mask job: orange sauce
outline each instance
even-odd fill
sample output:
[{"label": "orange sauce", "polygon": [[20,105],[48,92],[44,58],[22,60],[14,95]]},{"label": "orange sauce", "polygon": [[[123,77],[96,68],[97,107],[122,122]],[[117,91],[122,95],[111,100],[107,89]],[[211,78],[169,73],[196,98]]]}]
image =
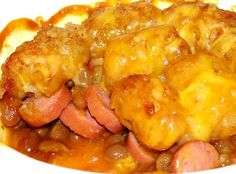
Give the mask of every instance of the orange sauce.
[{"label": "orange sauce", "polygon": [[[115,161],[109,158],[105,155],[105,151],[107,148],[107,140],[111,134],[105,132],[103,136],[96,140],[90,140],[76,135],[71,133],[65,139],[57,142],[62,143],[67,146],[69,150],[65,152],[46,152],[39,150],[40,143],[46,140],[52,139],[48,135],[44,137],[40,137],[35,133],[35,129],[30,128],[25,125],[20,128],[14,129],[16,128],[10,128],[10,135],[11,139],[8,143],[9,146],[26,155],[38,160],[69,168],[88,171],[101,172],[108,172],[112,170]],[[48,128],[50,129],[50,125]]]},{"label": "orange sauce", "polygon": [[72,149],[72,153],[60,155],[53,160],[53,163],[57,165],[66,167],[71,168],[89,171],[96,171],[98,172],[111,171],[111,170],[113,166],[113,162],[112,161],[105,158],[104,159],[105,144],[105,139],[101,139],[94,141],[89,140],[85,139],[82,138],[82,139],[76,142],[69,142],[70,146],[73,150]]},{"label": "orange sauce", "polygon": [[33,31],[38,31],[40,28],[40,26],[34,21],[28,18],[18,18],[20,19],[16,19],[8,23],[6,27],[4,28],[0,34],[0,50],[2,50],[3,46],[3,44],[6,38],[10,35],[11,35],[11,33],[15,30],[20,28]]},{"label": "orange sauce", "polygon": [[87,5],[70,5],[72,6],[68,6],[63,8],[56,13],[47,20],[48,21],[43,22],[42,26],[46,26],[52,24],[52,25],[56,24],[64,18],[65,16],[70,14],[71,15],[80,16],[87,15],[94,10],[93,9],[91,6]]}]

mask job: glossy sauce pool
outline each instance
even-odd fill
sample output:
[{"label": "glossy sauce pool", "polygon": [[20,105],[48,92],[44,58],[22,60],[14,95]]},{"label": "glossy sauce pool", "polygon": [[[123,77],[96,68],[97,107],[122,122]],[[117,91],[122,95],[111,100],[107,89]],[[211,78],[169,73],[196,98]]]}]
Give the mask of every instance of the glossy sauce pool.
[{"label": "glossy sauce pool", "polygon": [[[66,167],[71,168],[89,171],[102,172],[107,172],[112,170],[114,161],[108,158],[104,155],[106,148],[106,143],[108,138],[108,134],[97,140],[90,140],[77,136],[70,132],[64,139],[59,141],[54,141],[57,142],[62,143],[70,150],[66,151],[60,150],[58,152],[44,151],[40,151],[39,148],[41,142],[51,141],[49,136],[41,137],[36,133],[35,135],[35,130],[29,129],[31,128],[21,127],[16,130],[12,129],[10,131],[10,135],[11,139],[9,142],[9,146],[27,155],[36,159],[57,165]],[[49,148],[48,147],[43,148]]]}]

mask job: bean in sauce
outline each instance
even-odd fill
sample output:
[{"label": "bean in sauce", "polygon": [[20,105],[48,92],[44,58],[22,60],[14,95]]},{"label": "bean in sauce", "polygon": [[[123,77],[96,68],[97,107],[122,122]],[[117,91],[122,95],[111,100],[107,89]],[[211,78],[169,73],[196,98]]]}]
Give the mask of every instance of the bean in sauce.
[{"label": "bean in sauce", "polygon": [[85,93],[85,89],[79,86],[74,86],[72,89],[72,100],[75,106],[79,109],[84,109],[86,108]]},{"label": "bean in sauce", "polygon": [[39,135],[39,136],[43,138],[47,136],[49,131],[49,128],[48,127],[45,127],[41,128],[37,128],[33,130]]},{"label": "bean in sauce", "polygon": [[68,128],[59,121],[53,125],[49,132],[49,138],[60,141],[66,140],[69,136],[70,132]]},{"label": "bean in sauce", "polygon": [[164,152],[162,153],[157,157],[156,162],[156,168],[159,172],[159,170],[162,171],[166,171],[168,170],[168,166],[172,155],[168,153]]},{"label": "bean in sauce", "polygon": [[0,115],[1,121],[5,126],[10,127],[16,126],[17,124],[21,119],[21,118],[18,112],[18,108],[20,105],[20,100],[17,99],[10,96],[6,94],[5,94],[0,102]]},{"label": "bean in sauce", "polygon": [[38,149],[38,144],[40,141],[40,137],[33,131],[29,128],[23,128],[13,132],[12,137],[13,135],[12,140],[13,140],[12,145],[20,151],[24,153],[32,153],[37,151]]},{"label": "bean in sauce", "polygon": [[125,146],[121,144],[117,143],[115,144],[114,144],[107,148],[105,152],[106,157],[107,157],[112,160],[115,160],[126,157],[128,153],[126,146]]},{"label": "bean in sauce", "polygon": [[39,145],[39,147],[38,147],[40,151],[48,153],[47,152],[55,153],[64,152],[68,152],[69,150],[69,148],[67,146],[60,142],[53,140],[46,140],[42,141]]}]

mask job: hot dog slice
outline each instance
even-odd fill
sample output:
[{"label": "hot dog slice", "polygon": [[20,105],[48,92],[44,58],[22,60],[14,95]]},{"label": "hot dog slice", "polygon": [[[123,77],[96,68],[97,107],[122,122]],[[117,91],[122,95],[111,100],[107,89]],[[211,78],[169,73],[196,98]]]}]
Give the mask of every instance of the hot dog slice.
[{"label": "hot dog slice", "polygon": [[91,114],[100,124],[104,126],[113,133],[117,133],[123,129],[123,127],[116,116],[115,116],[113,112],[109,107],[110,99],[98,85],[93,85],[89,87],[86,92],[86,96],[87,105]]},{"label": "hot dog slice", "polygon": [[64,110],[59,118],[60,118],[61,121],[66,125],[73,131],[78,134],[86,138],[93,139],[98,138],[105,129],[100,125],[96,122],[96,120],[91,117],[89,112],[87,110],[86,112],[82,110],[77,109],[73,104],[69,104]]},{"label": "hot dog slice", "polygon": [[147,151],[142,147],[141,146],[134,135],[132,134],[134,133],[129,132],[127,141],[128,149],[131,155],[139,162],[143,164],[153,164],[155,161],[154,155],[153,157],[152,154]]},{"label": "hot dog slice", "polygon": [[176,173],[189,172],[196,171],[205,170],[217,167],[219,163],[219,155],[215,148],[210,144],[206,142],[200,141],[192,141],[186,143],[179,148],[175,153],[172,158],[170,164],[170,172]]},{"label": "hot dog slice", "polygon": [[30,126],[35,127],[39,127],[44,125],[58,118],[64,108],[68,105],[71,100],[71,95],[69,89],[67,88],[63,85],[56,93],[49,97],[33,98],[28,99],[20,108],[19,111],[23,120],[27,122]]}]

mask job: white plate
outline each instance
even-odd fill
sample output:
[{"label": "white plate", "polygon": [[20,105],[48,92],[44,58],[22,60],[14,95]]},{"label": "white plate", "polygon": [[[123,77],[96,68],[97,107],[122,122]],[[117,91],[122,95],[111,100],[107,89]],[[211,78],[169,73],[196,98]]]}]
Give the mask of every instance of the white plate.
[{"label": "white plate", "polygon": [[[58,10],[67,5],[78,4],[84,4],[99,1],[97,0],[37,0],[22,0],[18,1],[14,0],[7,0],[2,2],[0,6],[0,32],[6,24],[10,21],[14,19],[22,17],[26,17],[34,19],[35,17],[40,16],[44,17],[44,19],[48,19],[52,15],[58,11]],[[4,173],[9,174],[13,173],[34,174],[87,174],[91,172],[80,171],[56,166],[45,163],[28,157],[0,143],[0,173]],[[195,173],[202,174],[209,174],[236,173],[236,165],[230,166],[212,170],[200,172]],[[232,4],[236,5],[236,0],[232,0],[228,1],[224,0],[218,0],[219,5],[221,8],[228,9],[230,8]]]}]

